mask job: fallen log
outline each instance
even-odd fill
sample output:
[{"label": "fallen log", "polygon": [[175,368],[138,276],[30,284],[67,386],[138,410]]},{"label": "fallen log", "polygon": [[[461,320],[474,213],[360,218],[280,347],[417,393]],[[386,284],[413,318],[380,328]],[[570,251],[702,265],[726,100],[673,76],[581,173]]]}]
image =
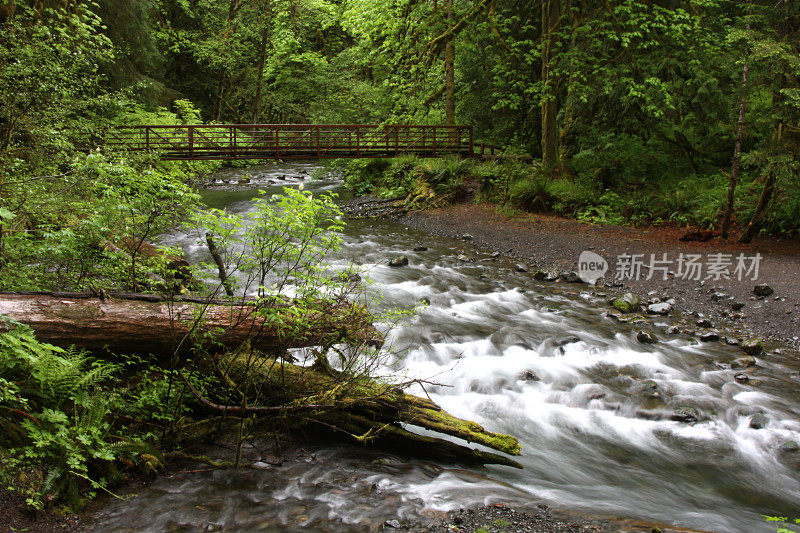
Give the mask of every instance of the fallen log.
[{"label": "fallen log", "polygon": [[270,406],[250,406],[245,410],[219,405],[202,398],[198,391],[192,390],[205,406],[219,414],[290,417],[292,424],[339,436],[362,444],[395,450],[405,454],[472,464],[498,464],[521,468],[520,464],[508,457],[437,438],[415,434],[407,427],[415,426],[484,446],[509,455],[520,455],[520,445],[515,437],[491,432],[474,422],[461,419],[447,413],[430,400],[406,393],[398,386],[378,382],[365,376],[356,376],[333,372],[326,368],[301,366],[264,358],[254,364],[252,359],[245,356],[233,356],[226,361],[228,377],[237,382],[255,382],[262,386],[259,396],[269,399]]},{"label": "fallen log", "polygon": [[[212,304],[198,299],[161,299],[156,295],[125,297],[112,293],[100,298],[90,293],[0,293],[0,316],[30,326],[40,340],[59,346],[71,345],[92,351],[108,350],[119,353],[151,353],[158,356],[171,356],[176,350],[184,352],[202,343],[227,349],[235,349],[247,341],[255,349],[265,352],[290,348],[338,343],[382,345],[381,335],[375,330],[365,309],[354,305],[319,302],[319,308],[300,310],[287,303],[268,308],[251,301],[226,302],[215,300]],[[12,329],[14,324],[0,320],[0,331]]]}]

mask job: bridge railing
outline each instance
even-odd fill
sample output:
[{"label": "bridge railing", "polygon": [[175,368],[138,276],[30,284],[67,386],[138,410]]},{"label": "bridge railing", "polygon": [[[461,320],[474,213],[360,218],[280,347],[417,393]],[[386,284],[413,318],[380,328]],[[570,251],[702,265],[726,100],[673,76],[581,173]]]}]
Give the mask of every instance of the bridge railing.
[{"label": "bridge railing", "polygon": [[407,154],[430,156],[453,154],[472,156],[474,148],[472,126],[410,125],[255,124],[223,125],[143,125],[118,127],[111,130],[106,137],[106,144],[111,147],[131,151],[156,151],[161,153],[163,159],[182,160],[225,159],[292,158],[383,157]]}]

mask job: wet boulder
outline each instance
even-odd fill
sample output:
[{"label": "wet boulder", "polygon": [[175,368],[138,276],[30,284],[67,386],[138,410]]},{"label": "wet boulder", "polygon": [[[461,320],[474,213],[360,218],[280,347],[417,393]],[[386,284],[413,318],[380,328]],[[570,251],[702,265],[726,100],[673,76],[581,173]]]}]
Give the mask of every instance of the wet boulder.
[{"label": "wet boulder", "polygon": [[700,340],[704,342],[714,342],[719,341],[720,337],[719,333],[715,331],[708,331],[710,332],[705,332],[700,335]]},{"label": "wet boulder", "polygon": [[470,257],[465,254],[460,254],[457,256],[457,260],[463,262],[467,263],[471,263],[474,262],[474,259]]},{"label": "wet boulder", "polygon": [[766,427],[769,423],[769,418],[765,415],[761,413],[757,413],[750,418],[749,427],[753,429],[762,429]]},{"label": "wet boulder", "polygon": [[787,441],[780,446],[780,450],[785,453],[794,453],[800,450],[800,445],[795,441]]},{"label": "wet boulder", "polygon": [[740,346],[744,352],[751,356],[755,356],[761,354],[763,351],[763,344],[761,340],[756,338],[751,338],[742,342]]},{"label": "wet boulder", "polygon": [[539,270],[534,273],[534,279],[540,281],[555,281],[559,278],[559,274],[554,271],[549,271]]},{"label": "wet boulder", "polygon": [[407,266],[409,264],[409,260],[405,255],[401,255],[391,259],[388,264],[389,266],[394,268]]},{"label": "wet boulder", "polygon": [[640,299],[635,293],[626,293],[625,294],[613,300],[613,307],[623,313],[630,313],[639,310],[640,306]]},{"label": "wet boulder", "polygon": [[582,281],[580,277],[577,272],[571,271],[566,271],[559,274],[562,280],[568,283],[581,283]]},{"label": "wet boulder", "polygon": [[528,273],[528,266],[522,263],[517,263],[514,268],[515,271],[521,273]]},{"label": "wet boulder", "polygon": [[474,238],[471,234],[465,233],[461,235],[461,240],[466,241],[472,241]]},{"label": "wet boulder", "polygon": [[743,373],[738,373],[734,375],[734,379],[737,383],[744,384],[748,382],[749,382],[750,378],[747,374]]},{"label": "wet boulder", "polygon": [[530,370],[525,370],[518,375],[518,379],[522,381],[533,382],[540,381],[540,378],[536,375],[534,371]]},{"label": "wet boulder", "polygon": [[424,252],[428,250],[429,249],[425,246],[418,246],[413,249],[414,252]]},{"label": "wet boulder", "polygon": [[731,368],[737,369],[746,368],[752,367],[756,365],[756,361],[754,357],[750,356],[745,356],[733,360],[730,364]]},{"label": "wet boulder", "polygon": [[654,335],[648,332],[641,330],[636,334],[637,341],[643,344],[652,344],[658,342]]},{"label": "wet boulder", "polygon": [[680,422],[688,424],[692,424],[697,422],[700,418],[700,414],[699,410],[693,407],[687,406],[683,406],[676,409],[670,417],[671,420]]}]

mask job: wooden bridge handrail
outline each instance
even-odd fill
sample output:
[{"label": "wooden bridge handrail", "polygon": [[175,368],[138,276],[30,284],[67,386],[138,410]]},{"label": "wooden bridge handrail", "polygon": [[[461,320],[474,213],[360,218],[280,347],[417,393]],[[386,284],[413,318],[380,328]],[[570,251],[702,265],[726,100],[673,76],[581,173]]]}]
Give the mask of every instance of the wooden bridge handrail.
[{"label": "wooden bridge handrail", "polygon": [[115,126],[108,131],[107,145],[133,151],[158,151],[163,159],[183,160],[301,158],[395,157],[404,154],[431,157],[450,155],[465,157],[497,158],[503,147],[486,143],[475,143],[472,126],[416,124],[251,124],[135,124]]}]

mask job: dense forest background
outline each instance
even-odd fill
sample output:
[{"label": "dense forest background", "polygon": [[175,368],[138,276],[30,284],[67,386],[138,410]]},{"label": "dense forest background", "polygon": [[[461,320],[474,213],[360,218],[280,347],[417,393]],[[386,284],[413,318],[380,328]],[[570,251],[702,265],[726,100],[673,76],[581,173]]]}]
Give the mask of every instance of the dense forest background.
[{"label": "dense forest background", "polygon": [[798,89],[800,9],[794,1],[664,0],[581,1],[575,0],[193,0],[11,1],[0,11],[0,150],[5,174],[63,172],[76,147],[111,124],[167,122],[302,123],[453,123],[473,125],[478,138],[542,160],[536,173],[507,171],[501,193],[487,189],[486,197],[529,210],[549,211],[596,222],[695,225],[721,229],[727,238],[729,220],[744,229],[744,241],[761,229],[773,234],[797,234],[800,221],[797,150],[800,93]]}]

